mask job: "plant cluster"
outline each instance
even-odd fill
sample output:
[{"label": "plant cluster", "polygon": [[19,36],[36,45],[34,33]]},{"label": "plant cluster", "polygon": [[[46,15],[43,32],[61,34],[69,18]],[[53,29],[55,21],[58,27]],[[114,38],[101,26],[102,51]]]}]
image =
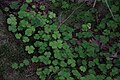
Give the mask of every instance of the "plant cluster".
[{"label": "plant cluster", "polygon": [[[39,77],[40,80],[51,80],[49,79],[56,80],[104,80],[119,80],[120,78],[120,66],[120,57],[118,53],[119,53],[120,46],[119,39],[120,35],[119,30],[120,24],[119,7],[120,9],[118,1],[114,3],[111,2],[112,8],[111,8],[114,14],[115,18],[111,20],[111,16],[110,13],[106,14],[105,17],[98,22],[94,19],[94,15],[96,11],[95,9],[85,10],[84,11],[73,14],[73,21],[79,22],[80,20],[82,23],[82,25],[75,27],[71,24],[62,24],[59,29],[59,24],[57,20],[55,19],[59,16],[55,12],[49,9],[50,10],[46,9],[48,8],[46,4],[45,3],[38,5],[34,5],[30,3],[35,3],[31,0],[25,0],[27,1],[23,4],[19,6],[18,4],[13,3],[10,5],[10,9],[14,10],[18,9],[18,11],[9,15],[9,17],[7,20],[8,25],[8,30],[14,33],[14,34],[16,38],[22,40],[25,44],[25,50],[26,50],[28,54],[32,55],[31,62],[34,63],[42,63],[42,67],[41,64],[36,71],[36,73]],[[60,8],[65,10],[68,9],[74,9],[75,4],[73,3],[69,3],[65,0],[64,0],[61,5],[58,0],[50,0],[50,2],[47,2],[56,7],[61,6]],[[23,62],[18,65],[17,63],[12,64],[12,67],[16,69],[19,68],[23,67],[24,65],[28,65],[31,63],[27,60],[24,60]],[[77,3],[76,6],[78,6]],[[48,10],[48,12],[45,11]]]}]

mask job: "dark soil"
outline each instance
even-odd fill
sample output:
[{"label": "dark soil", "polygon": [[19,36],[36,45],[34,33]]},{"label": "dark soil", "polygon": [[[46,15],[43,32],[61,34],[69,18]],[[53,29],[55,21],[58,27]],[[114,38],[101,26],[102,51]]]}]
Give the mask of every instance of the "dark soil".
[{"label": "dark soil", "polygon": [[14,70],[15,69],[10,68],[11,64],[15,62],[22,62],[22,60],[28,57],[29,57],[29,56],[25,54],[24,48],[22,42],[15,39],[15,38],[12,33],[8,32],[6,25],[5,15],[3,13],[1,9],[0,12],[0,80],[38,80],[37,76],[35,74],[35,67],[30,67],[34,65],[35,64],[32,64],[29,66],[23,69],[22,72]]}]

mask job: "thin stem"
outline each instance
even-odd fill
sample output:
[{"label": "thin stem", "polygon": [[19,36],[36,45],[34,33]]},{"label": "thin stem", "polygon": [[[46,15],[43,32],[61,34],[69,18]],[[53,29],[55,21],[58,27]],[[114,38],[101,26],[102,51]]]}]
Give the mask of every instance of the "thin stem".
[{"label": "thin stem", "polygon": [[112,12],[112,10],[111,10],[107,0],[105,0],[105,2],[110,12],[113,19],[115,18]]},{"label": "thin stem", "polygon": [[96,4],[97,0],[94,0],[93,7],[94,8]]},{"label": "thin stem", "polygon": [[74,14],[77,9],[81,8],[83,4],[78,7],[79,8],[74,9],[70,15],[58,26],[58,30],[60,28],[62,24],[63,24]]}]

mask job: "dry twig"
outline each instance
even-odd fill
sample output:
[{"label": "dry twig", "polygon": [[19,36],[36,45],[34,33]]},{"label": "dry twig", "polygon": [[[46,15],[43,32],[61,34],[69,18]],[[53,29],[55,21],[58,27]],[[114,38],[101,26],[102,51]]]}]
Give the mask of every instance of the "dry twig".
[{"label": "dry twig", "polygon": [[60,28],[62,24],[63,24],[74,14],[77,9],[81,8],[83,4],[81,5],[72,11],[72,12],[66,19],[62,21],[58,27],[58,30]]},{"label": "dry twig", "polygon": [[110,12],[113,19],[114,19],[114,14],[113,16],[112,10],[111,10],[107,0],[105,0],[105,2]]}]

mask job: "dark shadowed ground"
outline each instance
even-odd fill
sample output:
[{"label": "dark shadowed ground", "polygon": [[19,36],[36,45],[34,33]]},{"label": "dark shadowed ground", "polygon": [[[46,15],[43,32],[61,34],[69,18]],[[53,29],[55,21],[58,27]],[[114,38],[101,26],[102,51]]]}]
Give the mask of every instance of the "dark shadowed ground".
[{"label": "dark shadowed ground", "polygon": [[[35,73],[34,69],[32,70],[31,71],[29,67],[31,66],[28,67],[28,68],[23,69],[21,72],[19,71],[14,70],[10,67],[13,62],[14,64],[15,60],[16,62],[20,62],[28,56],[29,55],[25,55],[27,54],[25,53],[23,45],[21,41],[16,40],[12,34],[13,33],[8,32],[6,23],[5,20],[6,22],[5,16],[2,11],[1,9],[0,12],[0,80],[38,80],[37,77],[36,78],[34,71]],[[32,73],[34,74],[31,74]]]}]

